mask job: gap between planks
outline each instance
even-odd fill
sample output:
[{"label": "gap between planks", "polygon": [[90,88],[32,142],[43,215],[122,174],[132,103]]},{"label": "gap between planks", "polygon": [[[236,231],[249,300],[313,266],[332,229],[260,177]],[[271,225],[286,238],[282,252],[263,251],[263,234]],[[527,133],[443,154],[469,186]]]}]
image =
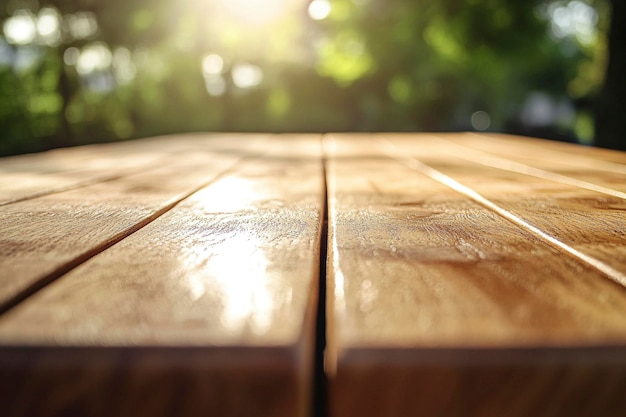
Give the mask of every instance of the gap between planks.
[{"label": "gap between planks", "polygon": [[453,149],[452,154],[456,157],[478,163],[482,165],[499,169],[531,176],[538,178],[552,181],[605,194],[626,200],[626,193],[581,180],[562,175],[496,156],[455,143],[436,135],[433,135],[428,138],[434,138],[441,142],[448,149]]},{"label": "gap between planks", "polygon": [[[385,155],[407,167],[424,175],[466,196],[518,226],[526,230],[545,242],[572,257],[598,270],[608,278],[621,286],[626,287],[626,275],[600,260],[581,252],[564,242],[545,232],[518,216],[498,205],[471,188],[457,181],[451,177],[433,168],[414,157],[402,155],[396,145],[386,138],[382,138],[378,140]],[[512,160],[510,165],[499,163],[498,166],[488,165],[496,168],[518,172],[519,167]],[[579,181],[572,179],[572,183],[566,184],[580,187]],[[563,182],[543,176],[539,178]],[[483,158],[483,162],[475,161],[487,166]],[[539,175],[528,174],[535,176]]]},{"label": "gap between planks", "polygon": [[329,408],[328,399],[328,376],[325,370],[325,356],[327,341],[327,273],[328,251],[328,212],[329,208],[328,199],[328,177],[327,166],[326,135],[321,135],[320,137],[323,190],[322,226],[319,244],[319,258],[318,291],[315,344],[313,363],[313,388],[311,417],[327,417]]},{"label": "gap between planks", "polygon": [[[551,157],[560,158],[565,154],[575,159],[577,166],[582,166],[610,173],[626,174],[626,165],[622,162],[616,162],[614,150],[593,147],[589,148],[582,145],[545,140],[529,137],[525,137],[507,134],[480,134],[473,132],[465,132],[464,138],[477,138],[482,142],[504,139],[513,144],[523,146],[528,143],[534,143],[541,144],[544,155],[551,155]],[[581,156],[588,150],[592,150],[596,155],[598,159],[589,160]],[[626,161],[621,158],[620,161]]]},{"label": "gap between planks", "polygon": [[107,182],[129,177],[161,168],[164,163],[171,157],[154,158],[151,162],[143,164],[141,167],[125,170],[119,173],[96,176],[83,180],[61,186],[49,188],[22,196],[13,198],[8,198],[0,201],[0,207],[34,199],[50,195],[79,189],[93,185]]},{"label": "gap between planks", "polygon": [[[54,271],[58,278],[107,249],[138,231],[157,219],[194,194],[211,185],[220,179],[231,174],[247,161],[256,157],[262,160],[264,152],[251,151],[246,153],[227,168],[214,175],[212,179],[180,197],[180,195],[171,199],[169,204],[132,228],[108,239],[109,244],[95,247],[92,251],[76,258],[61,267],[68,271]],[[314,364],[316,373],[312,379],[307,378],[307,386],[315,386],[315,397],[317,401],[313,403],[317,407],[314,412],[316,416],[326,416],[326,391],[325,376],[323,372],[323,351],[325,344],[325,300],[324,296],[325,284],[323,278],[314,284],[321,289],[321,297],[315,302],[308,302],[313,308],[307,308],[307,317],[312,312],[317,314],[318,326],[315,336],[318,349],[307,349],[306,358],[315,360]],[[317,223],[319,243],[317,247],[318,251],[319,273],[313,278],[324,277],[326,253],[325,240],[327,232],[327,225],[323,221]],[[327,217],[327,205],[325,163],[324,158],[320,158],[317,162],[321,167],[323,183],[320,194],[315,194],[322,204],[322,219]],[[311,341],[304,344],[310,347],[316,346]],[[318,142],[321,147],[321,136],[318,136]]]},{"label": "gap between planks", "polygon": [[[165,202],[162,207],[149,216],[120,232],[110,237],[103,242],[91,248],[67,262],[59,266],[51,272],[45,275],[22,290],[14,296],[4,302],[0,303],[0,315],[4,314],[72,270],[146,226],[174,208],[179,204],[201,190],[233,171],[240,164],[244,161],[256,155],[256,151],[250,150],[241,157],[236,160],[223,170],[201,184],[182,194],[174,197]],[[99,181],[65,189],[57,192],[67,191],[89,185],[114,180],[125,176],[121,175],[109,179],[105,181]],[[38,195],[36,197],[53,193],[58,191],[54,191],[49,193]],[[28,200],[27,198],[18,201]]]},{"label": "gap between planks", "polygon": [[[484,197],[477,192],[413,157],[403,156],[392,142],[386,139],[380,139],[385,154],[390,158],[397,161],[415,171],[419,172],[468,197],[522,228],[529,231],[542,240],[581,261],[599,270],[619,284],[626,286],[626,276],[608,265],[575,249],[553,237]],[[314,364],[315,370],[314,384],[315,388],[314,416],[326,416],[326,375],[323,369],[324,354],[327,325],[325,318],[326,292],[326,277],[327,255],[328,225],[328,190],[329,174],[327,170],[327,151],[323,148],[321,164],[323,168],[324,192],[323,224],[321,232],[319,266],[319,295],[317,309],[317,324],[315,358]],[[0,307],[0,315],[76,267],[144,227],[174,208],[181,202],[229,173],[245,160],[255,155],[251,152],[234,162],[227,168],[196,188],[172,199],[150,216],[58,268],[35,285],[29,288],[9,302]],[[474,150],[437,137],[447,145],[459,149],[459,155],[455,155],[484,165],[550,180],[611,195],[620,198],[626,198],[626,193],[616,191],[539,169]],[[114,180],[123,176],[123,174],[95,178],[57,189],[49,190],[7,202],[0,202],[0,206],[53,193],[87,186],[95,183]],[[327,146],[328,134],[321,137],[322,146]],[[463,157],[461,149],[471,155],[476,158]]]}]

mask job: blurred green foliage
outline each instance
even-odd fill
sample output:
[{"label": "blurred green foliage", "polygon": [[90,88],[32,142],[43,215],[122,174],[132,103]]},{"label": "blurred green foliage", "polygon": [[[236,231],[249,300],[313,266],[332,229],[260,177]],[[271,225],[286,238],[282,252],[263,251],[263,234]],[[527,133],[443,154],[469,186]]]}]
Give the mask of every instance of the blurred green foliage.
[{"label": "blurred green foliage", "polygon": [[436,0],[180,0],[11,0],[0,3],[0,155],[37,151],[57,147],[187,131],[427,131],[487,129],[590,142],[594,138],[591,105],[601,86],[606,63],[609,8],[606,0],[579,0]]}]

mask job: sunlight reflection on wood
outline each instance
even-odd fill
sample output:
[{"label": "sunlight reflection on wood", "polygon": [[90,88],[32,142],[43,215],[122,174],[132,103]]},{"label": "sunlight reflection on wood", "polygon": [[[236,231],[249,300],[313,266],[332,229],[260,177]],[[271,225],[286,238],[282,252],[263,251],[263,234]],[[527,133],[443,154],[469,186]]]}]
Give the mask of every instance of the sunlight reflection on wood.
[{"label": "sunlight reflection on wood", "polygon": [[258,210],[255,205],[258,201],[260,193],[255,188],[255,184],[249,180],[242,177],[231,176],[222,179],[213,185],[208,193],[201,193],[192,197],[191,201],[195,202],[202,211],[213,213],[225,213],[246,210]]},{"label": "sunlight reflection on wood", "polygon": [[189,246],[180,261],[184,263],[190,259],[193,264],[197,263],[197,259],[204,259],[208,257],[206,268],[193,270],[187,277],[192,297],[194,301],[203,296],[206,292],[208,287],[219,292],[221,303],[220,323],[238,333],[248,326],[256,334],[264,334],[268,329],[272,320],[272,313],[276,305],[281,304],[278,300],[273,299],[272,294],[268,288],[270,278],[267,272],[269,262],[260,246],[261,242],[252,234],[242,232],[231,234],[216,246],[209,248],[198,245]]},{"label": "sunlight reflection on wood", "polygon": [[[168,210],[78,265],[3,316],[0,323],[0,397],[4,416],[24,416],[23,397],[30,403],[28,415],[50,416],[63,414],[124,417],[150,415],[154,417],[206,415],[304,417],[309,415],[318,282],[319,251],[323,216],[323,183],[319,134],[295,139],[290,134],[258,142],[243,135],[216,140],[181,135],[173,142],[184,145],[186,151],[170,152],[170,160],[158,169],[4,206],[3,237],[16,218],[25,218],[19,235],[41,251],[24,250],[8,257],[7,265],[32,265],[34,279],[49,266],[33,259],[54,258],[57,263],[77,255],[73,247],[92,246],[108,236],[106,232],[128,217],[134,220],[153,215],[160,201],[176,201]],[[21,236],[34,219],[21,213],[38,209],[41,214],[36,230]],[[177,200],[169,192],[184,190],[198,179],[203,186]],[[42,234],[53,243],[41,249]],[[3,248],[15,248],[16,241],[8,241]],[[152,149],[153,142],[144,142],[145,149]],[[125,213],[121,220],[110,214]],[[112,161],[111,172],[120,168]]]}]

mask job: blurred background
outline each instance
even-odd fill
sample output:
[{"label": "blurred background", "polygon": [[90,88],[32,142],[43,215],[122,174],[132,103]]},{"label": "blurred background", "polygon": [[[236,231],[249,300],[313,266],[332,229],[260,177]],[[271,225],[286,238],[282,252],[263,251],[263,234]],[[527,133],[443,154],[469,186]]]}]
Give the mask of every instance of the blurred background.
[{"label": "blurred background", "polygon": [[619,0],[179,0],[0,0],[0,156],[60,147],[190,131],[269,131],[273,132],[380,131],[499,131],[618,148],[626,146],[618,130],[625,117],[618,93],[624,88],[623,62],[626,53],[618,51],[616,23],[625,8]]}]

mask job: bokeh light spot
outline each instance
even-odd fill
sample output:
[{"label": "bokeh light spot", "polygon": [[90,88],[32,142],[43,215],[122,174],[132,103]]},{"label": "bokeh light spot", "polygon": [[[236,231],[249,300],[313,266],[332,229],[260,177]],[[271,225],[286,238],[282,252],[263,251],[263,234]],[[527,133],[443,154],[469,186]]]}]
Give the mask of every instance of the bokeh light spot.
[{"label": "bokeh light spot", "polygon": [[71,66],[76,65],[80,56],[80,51],[78,48],[74,47],[69,47],[64,51],[63,58],[66,65],[70,65]]},{"label": "bokeh light spot", "polygon": [[221,73],[224,67],[224,62],[221,56],[215,54],[211,54],[204,57],[202,61],[202,65],[203,73],[208,75],[209,74],[217,74]]},{"label": "bokeh light spot", "polygon": [[80,12],[64,16],[65,23],[69,29],[72,36],[76,39],[86,39],[95,35],[98,30],[98,25],[96,15],[91,12]]},{"label": "bokeh light spot", "polygon": [[50,8],[44,8],[39,11],[36,27],[37,25],[37,31],[43,43],[50,46],[58,46],[61,40],[60,17],[56,9]]},{"label": "bokeh light spot", "polygon": [[322,20],[328,17],[332,9],[331,3],[327,0],[313,0],[309,5],[308,9],[308,13],[311,18],[315,20]]},{"label": "bokeh light spot", "polygon": [[97,71],[101,71],[109,68],[112,62],[112,55],[110,50],[106,44],[99,42],[97,43],[93,43],[85,47],[81,52],[76,64],[76,68],[79,74],[86,75]]},{"label": "bokeh light spot", "polygon": [[597,28],[598,15],[595,9],[591,6],[579,0],[567,2],[558,1],[548,5],[547,14],[551,23],[551,35],[556,38],[564,38],[570,36],[576,37],[578,41],[584,44],[590,44],[595,40]]},{"label": "bokeh light spot", "polygon": [[233,82],[235,86],[243,89],[248,88],[254,87],[258,85],[262,82],[263,78],[263,73],[260,67],[250,64],[243,63],[245,64],[238,64],[233,68],[232,72],[232,76]]},{"label": "bokeh light spot", "polygon": [[24,45],[32,43],[35,39],[37,35],[37,30],[35,18],[30,12],[23,10],[19,10],[12,16],[5,21],[3,28],[4,34],[7,41],[12,44]]},{"label": "bokeh light spot", "polygon": [[471,118],[471,122],[472,126],[475,130],[481,131],[485,131],[490,127],[491,123],[491,117],[487,112],[483,111],[477,111],[472,114]]}]

